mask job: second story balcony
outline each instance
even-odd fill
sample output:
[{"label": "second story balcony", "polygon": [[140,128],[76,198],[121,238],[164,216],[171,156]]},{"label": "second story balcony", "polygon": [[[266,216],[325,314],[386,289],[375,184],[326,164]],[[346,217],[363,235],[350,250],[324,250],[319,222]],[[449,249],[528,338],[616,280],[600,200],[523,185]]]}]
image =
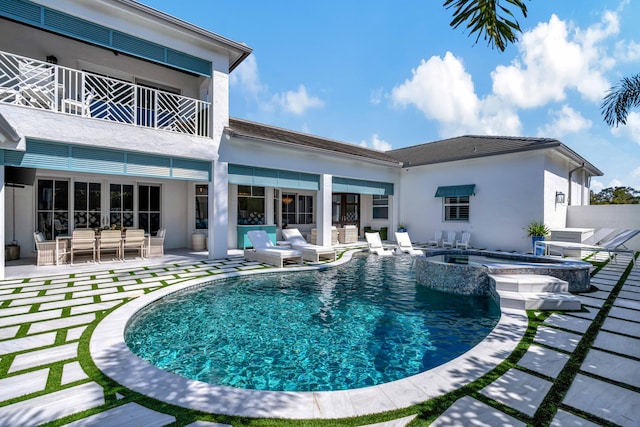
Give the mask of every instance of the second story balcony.
[{"label": "second story balcony", "polygon": [[68,114],[191,135],[210,137],[210,103],[166,91],[124,81],[97,74],[65,67],[6,52],[0,50],[0,103],[52,111],[62,114]]}]

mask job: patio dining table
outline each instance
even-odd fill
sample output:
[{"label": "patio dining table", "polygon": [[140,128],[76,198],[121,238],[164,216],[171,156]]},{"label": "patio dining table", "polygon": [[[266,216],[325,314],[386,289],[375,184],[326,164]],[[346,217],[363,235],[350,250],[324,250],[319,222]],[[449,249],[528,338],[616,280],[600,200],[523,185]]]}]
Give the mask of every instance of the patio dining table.
[{"label": "patio dining table", "polygon": [[[67,235],[59,235],[54,239],[56,240],[55,259],[55,264],[58,265],[60,264],[60,259],[61,255],[66,257],[70,252],[70,242],[73,236]],[[151,234],[145,232],[144,236],[146,241],[145,244],[148,247],[150,243]],[[98,232],[95,236],[95,244],[99,250],[100,233]],[[125,238],[125,232],[122,232],[121,238],[123,242]],[[143,257],[145,252],[146,251],[142,251]],[[61,253],[61,245],[63,250]]]}]

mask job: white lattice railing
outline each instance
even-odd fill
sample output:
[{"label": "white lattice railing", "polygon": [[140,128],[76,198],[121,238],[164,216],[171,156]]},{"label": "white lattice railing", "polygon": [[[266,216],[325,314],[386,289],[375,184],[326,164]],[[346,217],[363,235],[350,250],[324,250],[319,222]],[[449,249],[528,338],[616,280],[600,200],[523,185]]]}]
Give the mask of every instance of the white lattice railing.
[{"label": "white lattice railing", "polygon": [[210,103],[159,90],[137,85],[131,83],[28,58],[0,51],[0,102],[88,117],[200,136],[210,136],[209,121]]}]

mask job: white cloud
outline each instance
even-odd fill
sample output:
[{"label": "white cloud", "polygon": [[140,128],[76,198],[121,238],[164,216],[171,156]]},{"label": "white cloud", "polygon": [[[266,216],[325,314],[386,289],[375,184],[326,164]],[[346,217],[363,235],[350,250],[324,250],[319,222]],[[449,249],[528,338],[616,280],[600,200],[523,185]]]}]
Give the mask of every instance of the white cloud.
[{"label": "white cloud", "polygon": [[230,85],[237,86],[247,94],[255,98],[259,97],[267,91],[267,87],[260,82],[257,60],[255,55],[249,55],[230,75],[230,79],[229,81]]},{"label": "white cloud", "polygon": [[631,176],[634,178],[640,178],[640,166],[639,166],[631,172]]},{"label": "white cloud", "polygon": [[567,90],[574,89],[589,100],[599,101],[604,93],[610,86],[602,73],[612,67],[613,63],[604,50],[598,47],[599,43],[619,31],[617,16],[611,12],[605,12],[602,22],[593,25],[584,30],[577,29],[572,32],[568,23],[553,15],[548,22],[538,24],[534,29],[523,34],[519,44],[520,56],[508,66],[498,66],[492,74],[494,93],[502,99],[521,108],[530,108],[542,106],[549,102],[565,100]]},{"label": "white cloud", "polygon": [[360,145],[364,147],[370,148],[381,151],[388,151],[392,149],[392,145],[386,141],[380,139],[378,134],[373,134],[370,142],[363,140],[361,141]]},{"label": "white cloud", "polygon": [[285,111],[298,115],[303,115],[309,108],[319,108],[324,106],[324,102],[320,98],[309,95],[304,85],[300,85],[297,91],[289,91],[279,94],[274,95],[272,98],[276,104],[280,105]]},{"label": "white cloud", "polygon": [[612,179],[608,185],[607,188],[611,187],[612,188],[625,186],[620,180],[616,179]]},{"label": "white cloud", "polygon": [[370,95],[370,100],[371,104],[375,105],[379,105],[381,103],[383,96],[383,91],[382,87],[372,91]]},{"label": "white cloud", "polygon": [[300,85],[296,91],[289,90],[278,94],[270,95],[268,86],[262,83],[258,67],[258,63],[255,55],[250,55],[230,74],[229,83],[231,86],[235,86],[234,90],[240,91],[253,99],[260,109],[267,111],[272,111],[279,107],[283,109],[284,111],[298,115],[303,115],[309,108],[318,108],[324,106],[324,102],[319,98],[308,94],[304,85]]},{"label": "white cloud", "polygon": [[[421,61],[417,68],[411,70],[411,77],[392,89],[390,97],[395,107],[413,106],[423,113],[426,118],[439,122],[441,136],[445,137],[467,133],[512,135],[520,135],[522,125],[518,113],[519,109],[538,108],[548,104],[565,101],[568,92],[573,91],[598,105],[602,97],[611,86],[604,76],[605,72],[613,67],[615,61],[604,47],[605,41],[619,33],[618,12],[606,11],[599,22],[584,29],[577,28],[553,14],[548,22],[539,23],[535,28],[523,34],[518,44],[519,54],[509,65],[498,66],[491,74],[493,83],[492,92],[484,96],[476,93],[472,77],[465,69],[462,60],[448,51],[443,57],[436,56]],[[538,130],[545,133],[564,134],[589,128],[592,124],[570,106],[566,105],[552,112],[555,121]]]},{"label": "white cloud", "polygon": [[475,93],[471,76],[464,69],[462,62],[448,51],[443,58],[433,56],[427,61],[422,60],[419,66],[412,70],[412,78],[407,80],[402,84],[393,88],[391,95],[393,101],[396,106],[414,105],[427,117],[446,123],[456,122],[462,120],[476,120],[479,101]]},{"label": "white cloud", "polygon": [[616,44],[615,51],[615,58],[623,62],[635,62],[640,60],[640,43],[636,43],[635,41],[620,41]]},{"label": "white cloud", "polygon": [[626,125],[621,125],[618,127],[613,127],[610,132],[617,137],[621,137],[628,138],[637,143],[640,144],[640,112],[633,111],[628,114],[627,119]]},{"label": "white cloud", "polygon": [[435,56],[426,61],[422,60],[419,66],[412,71],[412,78],[393,88],[391,98],[396,107],[416,106],[426,118],[438,120],[442,127],[440,132],[443,137],[468,133],[517,135],[520,131],[520,120],[505,104],[491,96],[480,100],[476,94],[471,76],[467,73],[461,60],[455,57],[451,52],[447,52],[443,58]]},{"label": "white cloud", "polygon": [[551,122],[538,130],[538,134],[541,136],[554,137],[560,137],[570,133],[576,133],[582,130],[590,128],[592,124],[591,120],[584,118],[580,113],[576,111],[568,105],[564,104],[559,110],[551,110],[550,113],[553,117]]},{"label": "white cloud", "polygon": [[600,181],[596,179],[592,179],[590,185],[590,190],[594,192],[594,193],[598,193],[604,189],[605,188],[603,183]]}]

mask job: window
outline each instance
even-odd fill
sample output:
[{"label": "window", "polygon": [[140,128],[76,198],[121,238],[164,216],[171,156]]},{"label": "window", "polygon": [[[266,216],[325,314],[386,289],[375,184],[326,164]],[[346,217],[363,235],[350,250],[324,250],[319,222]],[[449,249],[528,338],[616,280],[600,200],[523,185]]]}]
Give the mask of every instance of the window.
[{"label": "window", "polygon": [[48,241],[59,235],[69,235],[69,185],[68,181],[48,179],[39,179],[37,193],[37,210],[36,214],[38,231],[42,231]]},{"label": "window", "polygon": [[443,197],[444,215],[444,221],[469,221],[469,215],[470,201],[469,196],[449,196],[447,197]]},{"label": "window", "polygon": [[265,224],[265,188],[261,187],[238,185],[238,225],[261,225]]},{"label": "window", "polygon": [[195,229],[208,229],[208,185],[204,185],[196,185],[195,190],[196,195],[195,206]]},{"label": "window", "polygon": [[282,218],[283,224],[309,224],[313,223],[313,196],[282,193]]},{"label": "window", "polygon": [[373,219],[388,219],[388,208],[389,204],[388,199],[388,195],[372,195],[373,209]]},{"label": "window", "polygon": [[138,222],[139,228],[143,229],[148,233],[155,233],[160,227],[160,195],[161,191],[160,186],[154,185],[138,185]]},{"label": "window", "polygon": [[298,224],[309,224],[313,223],[313,196],[303,195],[298,195]]},{"label": "window", "polygon": [[110,184],[110,226],[116,225],[117,226],[130,228],[134,226],[134,195],[134,186],[130,184]]},{"label": "window", "polygon": [[77,180],[74,184],[74,229],[89,228],[99,228],[101,225],[101,196],[102,192],[100,183],[86,182],[79,182]]}]

